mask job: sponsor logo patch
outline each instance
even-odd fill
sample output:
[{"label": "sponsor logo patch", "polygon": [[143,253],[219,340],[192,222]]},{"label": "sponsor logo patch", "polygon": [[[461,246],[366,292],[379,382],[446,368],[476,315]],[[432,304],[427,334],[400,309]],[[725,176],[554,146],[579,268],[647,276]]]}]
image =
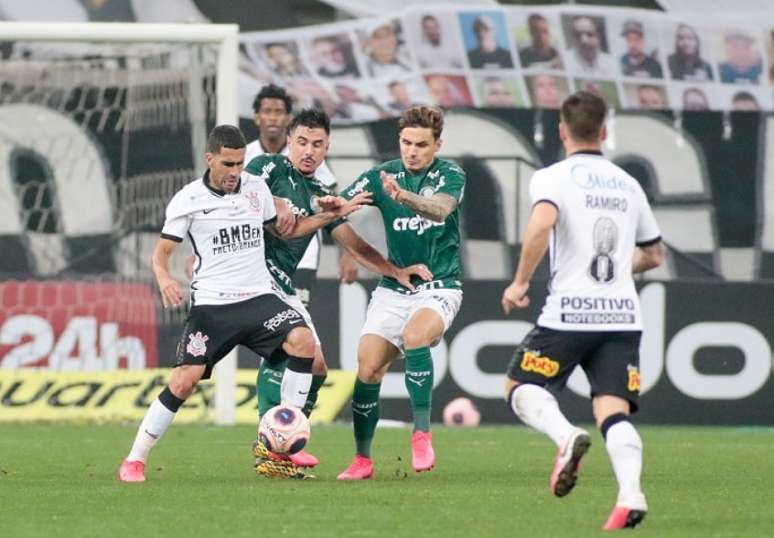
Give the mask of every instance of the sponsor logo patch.
[{"label": "sponsor logo patch", "polygon": [[559,371],[559,363],[547,357],[540,356],[539,352],[526,350],[523,355],[520,367],[524,371],[538,373],[548,378],[556,376]]},{"label": "sponsor logo patch", "polygon": [[263,324],[266,329],[273,332],[283,324],[286,320],[292,320],[301,319],[301,315],[293,309],[287,309],[275,315]]},{"label": "sponsor logo patch", "polygon": [[195,357],[202,356],[206,353],[206,343],[210,338],[199,331],[196,332],[188,335],[189,341],[186,347],[186,351],[191,355]]},{"label": "sponsor logo patch", "polygon": [[627,385],[627,389],[632,392],[639,392],[641,387],[641,375],[639,370],[637,366],[627,365],[628,377]]}]

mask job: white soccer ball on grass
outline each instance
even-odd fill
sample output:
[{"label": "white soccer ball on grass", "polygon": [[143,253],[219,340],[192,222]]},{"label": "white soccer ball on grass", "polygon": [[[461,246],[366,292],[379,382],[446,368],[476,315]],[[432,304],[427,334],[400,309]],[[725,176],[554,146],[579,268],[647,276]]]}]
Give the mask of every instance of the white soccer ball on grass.
[{"label": "white soccer ball on grass", "polygon": [[272,408],[264,414],[259,424],[258,432],[260,440],[268,450],[280,454],[295,454],[304,448],[310,439],[310,426],[307,418],[300,409],[292,406],[279,405]]}]

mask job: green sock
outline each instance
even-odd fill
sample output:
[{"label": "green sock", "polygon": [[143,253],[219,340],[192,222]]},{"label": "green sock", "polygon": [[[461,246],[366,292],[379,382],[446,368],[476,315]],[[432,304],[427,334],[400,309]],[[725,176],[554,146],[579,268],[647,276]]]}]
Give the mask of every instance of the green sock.
[{"label": "green sock", "polygon": [[302,412],[309,418],[315,407],[318,397],[320,389],[323,385],[327,375],[317,376],[319,375],[313,375],[312,382],[307,399]]},{"label": "green sock", "polygon": [[414,421],[414,431],[430,431],[430,417],[433,382],[433,363],[429,347],[405,350],[405,382],[410,398]]},{"label": "green sock", "polygon": [[281,403],[281,384],[287,360],[282,361],[272,364],[267,360],[263,359],[260,366],[256,383],[259,416],[261,416],[271,408]]},{"label": "green sock", "polygon": [[379,418],[379,395],[381,383],[371,384],[364,383],[360,379],[356,379],[352,402],[353,420],[357,454],[366,457],[371,457],[371,445]]}]

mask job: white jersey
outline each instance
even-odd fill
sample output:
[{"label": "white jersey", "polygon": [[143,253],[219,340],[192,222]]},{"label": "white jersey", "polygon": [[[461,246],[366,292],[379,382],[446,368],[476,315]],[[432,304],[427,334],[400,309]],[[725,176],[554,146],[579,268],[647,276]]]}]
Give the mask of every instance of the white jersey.
[{"label": "white jersey", "polygon": [[[309,244],[296,269],[306,269],[317,270],[319,263],[320,241],[320,233],[318,232]],[[337,180],[324,160],[314,173],[315,178],[328,188],[334,191],[337,184]],[[253,159],[266,153],[258,139],[246,145],[245,166]],[[287,156],[288,152],[287,146],[285,146],[280,154]]]},{"label": "white jersey", "polygon": [[276,293],[272,277],[265,266],[263,224],[276,219],[276,212],[271,192],[263,179],[243,172],[237,191],[227,194],[210,186],[208,171],[204,176],[190,183],[177,192],[167,206],[165,223],[162,230],[162,237],[180,243],[186,235],[190,239],[195,260],[191,285],[191,304],[196,305],[217,305],[235,303],[263,294]]},{"label": "white jersey", "polygon": [[541,201],[553,204],[558,210],[558,219],[550,236],[550,256],[551,278],[548,297],[537,323],[541,326],[558,330],[603,331],[641,330],[640,307],[632,276],[632,262],[635,246],[645,246],[660,241],[660,231],[640,184],[622,169],[595,152],[576,153],[561,162],[536,172],[531,180],[530,193],[533,205]]}]

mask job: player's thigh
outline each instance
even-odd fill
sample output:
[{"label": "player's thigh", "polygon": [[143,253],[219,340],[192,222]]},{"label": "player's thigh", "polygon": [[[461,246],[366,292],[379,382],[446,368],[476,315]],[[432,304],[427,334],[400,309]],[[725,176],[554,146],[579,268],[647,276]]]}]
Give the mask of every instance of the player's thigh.
[{"label": "player's thigh", "polygon": [[637,412],[640,387],[639,352],[639,345],[642,333],[638,331],[605,332],[601,337],[600,342],[582,365],[590,383],[592,399],[604,395],[615,397],[629,404],[631,413]]},{"label": "player's thigh", "polygon": [[404,349],[412,349],[437,345],[441,338],[444,332],[444,323],[437,311],[429,308],[421,308],[414,312],[406,324],[402,333]]},{"label": "player's thigh", "polygon": [[[298,339],[305,341],[303,345],[309,345],[309,352],[307,356],[311,356],[314,348],[313,337],[302,315],[283,301],[280,297],[273,294],[266,294],[253,299],[252,311],[250,313],[250,327],[243,335],[241,343],[262,357],[269,357],[271,362],[275,363],[282,355],[281,353],[275,354],[278,349],[284,349],[285,353],[290,353],[294,350],[282,346],[289,338],[294,340]],[[293,331],[299,328],[303,328],[307,330],[293,333]],[[303,337],[308,333],[308,338]]]},{"label": "player's thigh", "polygon": [[358,347],[358,375],[361,380],[365,382],[372,383],[380,382],[384,376],[392,361],[399,356],[400,350],[392,343],[379,335],[373,334],[364,334],[360,339]]},{"label": "player's thigh", "polygon": [[190,365],[204,366],[200,379],[207,379],[211,377],[212,370],[217,362],[221,359],[239,343],[242,329],[243,317],[249,313],[250,308],[247,301],[224,305],[200,305],[192,307],[189,312],[176,351],[175,366]]},{"label": "player's thigh", "polygon": [[543,386],[550,385],[558,389],[562,388],[575,367],[582,361],[594,343],[587,335],[581,332],[560,331],[537,326],[528,333],[517,347],[507,371],[508,378],[520,384],[527,383]]},{"label": "player's thigh", "polygon": [[320,339],[315,327],[310,313],[309,312],[307,307],[302,299],[299,295],[283,295],[282,300],[289,306],[301,314],[308,328],[312,331],[315,342],[318,346],[321,345]]},{"label": "player's thigh", "polygon": [[393,291],[386,288],[378,287],[373,292],[369,303],[365,322],[361,331],[361,339],[367,335],[377,335],[399,349],[403,347],[403,330],[409,318],[412,307],[411,296]]},{"label": "player's thigh", "polygon": [[445,332],[449,329],[461,307],[462,297],[462,290],[426,290],[410,297],[413,303],[410,316],[403,333],[405,348],[412,348],[437,345]]}]

